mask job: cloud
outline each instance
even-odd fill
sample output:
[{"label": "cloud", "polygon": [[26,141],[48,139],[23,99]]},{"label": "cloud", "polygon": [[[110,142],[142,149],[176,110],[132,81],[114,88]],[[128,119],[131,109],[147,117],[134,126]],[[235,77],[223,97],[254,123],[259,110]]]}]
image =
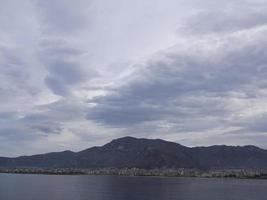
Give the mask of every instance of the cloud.
[{"label": "cloud", "polygon": [[267,24],[266,5],[260,1],[246,1],[245,3],[237,0],[225,1],[223,5],[217,5],[211,8],[210,10],[210,6],[202,8],[197,12],[192,15],[185,20],[185,22],[180,25],[177,31],[178,34],[186,34],[198,36],[209,34],[223,34],[230,33],[247,29],[251,29],[257,27],[264,26]]},{"label": "cloud", "polygon": [[[239,109],[232,104],[232,99],[234,98],[248,102],[261,90],[266,87],[266,60],[265,47],[267,40],[263,37],[266,33],[266,28],[252,31],[246,31],[240,34],[232,34],[222,38],[219,42],[207,40],[206,43],[201,42],[200,45],[196,45],[193,51],[189,49],[186,51],[177,50],[179,47],[174,47],[159,55],[155,55],[155,59],[149,60],[136,71],[135,74],[131,74],[134,78],[129,77],[130,82],[125,79],[125,84],[115,89],[111,94],[93,99],[90,103],[94,103],[96,105],[88,111],[87,118],[107,126],[124,127],[146,127],[145,131],[152,132],[164,124],[168,127],[167,131],[171,131],[175,134],[182,132],[195,132],[211,130],[215,132],[224,126],[230,128],[236,128],[241,127],[232,124],[230,119],[234,116],[238,116],[242,109],[247,110],[245,106]],[[255,127],[252,131],[259,132]],[[258,100],[265,97],[258,96]],[[149,131],[147,124],[150,124]]]},{"label": "cloud", "polygon": [[0,155],[13,155],[30,154],[68,149],[79,150],[95,145],[100,145],[114,138],[127,135],[172,140],[191,146],[221,143],[232,144],[257,144],[265,147],[262,141],[266,141],[265,110],[267,97],[266,34],[267,30],[266,3],[260,0],[230,0],[226,2],[216,2],[212,0],[173,0],[159,1],[149,0],[145,2],[141,0],[132,1],[114,0],[110,1],[92,0],[65,1],[61,0],[51,1],[27,0],[23,1],[12,0],[1,2],[0,13],[0,143]]},{"label": "cloud", "polygon": [[60,39],[56,40],[50,39],[49,38],[41,42],[41,49],[39,52],[39,56],[41,61],[46,68],[48,72],[45,78],[45,84],[57,95],[63,96],[70,95],[72,89],[80,84],[85,82],[89,82],[93,78],[98,76],[97,72],[88,66],[85,65],[82,61],[83,51],[76,48],[71,45],[66,41]]},{"label": "cloud", "polygon": [[44,25],[43,27],[43,31],[54,34],[72,34],[81,31],[82,28],[90,22],[86,16],[86,12],[90,12],[90,1],[79,0],[74,2],[69,0],[68,1],[60,0],[50,1],[52,0],[45,1],[35,0],[34,2],[39,11],[40,17]]},{"label": "cloud", "polygon": [[[77,63],[68,62],[64,61],[55,61],[51,63],[48,66],[49,73],[45,80],[45,82],[47,85],[55,94],[64,96],[68,94],[70,90],[69,87],[73,87],[73,86],[89,79],[89,76],[86,76],[86,75]],[[95,74],[97,73],[92,73]]]}]

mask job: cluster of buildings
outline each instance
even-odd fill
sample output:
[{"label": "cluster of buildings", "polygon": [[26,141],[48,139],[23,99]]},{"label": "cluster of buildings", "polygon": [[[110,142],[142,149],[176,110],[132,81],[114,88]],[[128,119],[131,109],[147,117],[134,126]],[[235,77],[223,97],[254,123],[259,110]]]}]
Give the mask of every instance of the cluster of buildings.
[{"label": "cluster of buildings", "polygon": [[7,173],[30,174],[43,174],[66,175],[107,175],[130,176],[157,176],[180,177],[195,177],[218,178],[267,178],[267,170],[239,170],[241,169],[233,170],[211,170],[207,171],[194,169],[150,169],[128,168],[109,168],[93,169],[59,168],[0,168],[0,173]]}]

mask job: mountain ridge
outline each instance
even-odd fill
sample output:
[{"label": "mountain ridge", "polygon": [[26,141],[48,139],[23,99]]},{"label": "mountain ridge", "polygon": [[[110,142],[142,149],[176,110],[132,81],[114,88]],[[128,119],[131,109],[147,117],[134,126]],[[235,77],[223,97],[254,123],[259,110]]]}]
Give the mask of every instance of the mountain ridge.
[{"label": "mountain ridge", "polygon": [[253,145],[239,146],[216,145],[205,147],[187,147],[180,144],[159,139],[136,138],[127,136],[121,138],[115,139],[105,145],[93,147],[78,152],[68,151],[54,152],[29,156],[21,156],[13,158],[5,157],[0,157],[0,167],[4,167],[9,168],[16,167],[20,168],[25,167],[63,168],[106,168],[110,167],[117,168],[142,168],[146,169],[161,168],[177,168],[200,169],[267,169],[267,150],[262,149]]}]

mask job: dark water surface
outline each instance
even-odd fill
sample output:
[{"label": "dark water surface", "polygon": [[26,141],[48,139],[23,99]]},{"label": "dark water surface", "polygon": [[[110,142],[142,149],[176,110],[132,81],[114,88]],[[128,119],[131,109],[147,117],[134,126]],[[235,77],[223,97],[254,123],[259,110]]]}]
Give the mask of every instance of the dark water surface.
[{"label": "dark water surface", "polygon": [[66,176],[44,175],[26,175],[4,174],[0,174],[0,200],[267,200],[267,181],[263,180],[215,179],[189,178],[173,178],[151,177],[127,177],[105,176]]}]

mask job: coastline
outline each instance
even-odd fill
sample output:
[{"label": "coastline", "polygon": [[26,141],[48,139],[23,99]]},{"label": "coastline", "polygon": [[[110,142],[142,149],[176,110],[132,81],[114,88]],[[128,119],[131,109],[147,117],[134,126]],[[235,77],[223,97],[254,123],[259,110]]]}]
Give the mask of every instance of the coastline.
[{"label": "coastline", "polygon": [[185,169],[150,169],[128,168],[112,168],[90,169],[64,168],[0,168],[0,173],[13,174],[32,174],[55,175],[91,175],[124,176],[128,176],[132,177],[136,176],[153,177],[187,177],[210,178],[227,178],[248,179],[267,179],[267,170],[245,170],[241,169],[211,170]]}]

